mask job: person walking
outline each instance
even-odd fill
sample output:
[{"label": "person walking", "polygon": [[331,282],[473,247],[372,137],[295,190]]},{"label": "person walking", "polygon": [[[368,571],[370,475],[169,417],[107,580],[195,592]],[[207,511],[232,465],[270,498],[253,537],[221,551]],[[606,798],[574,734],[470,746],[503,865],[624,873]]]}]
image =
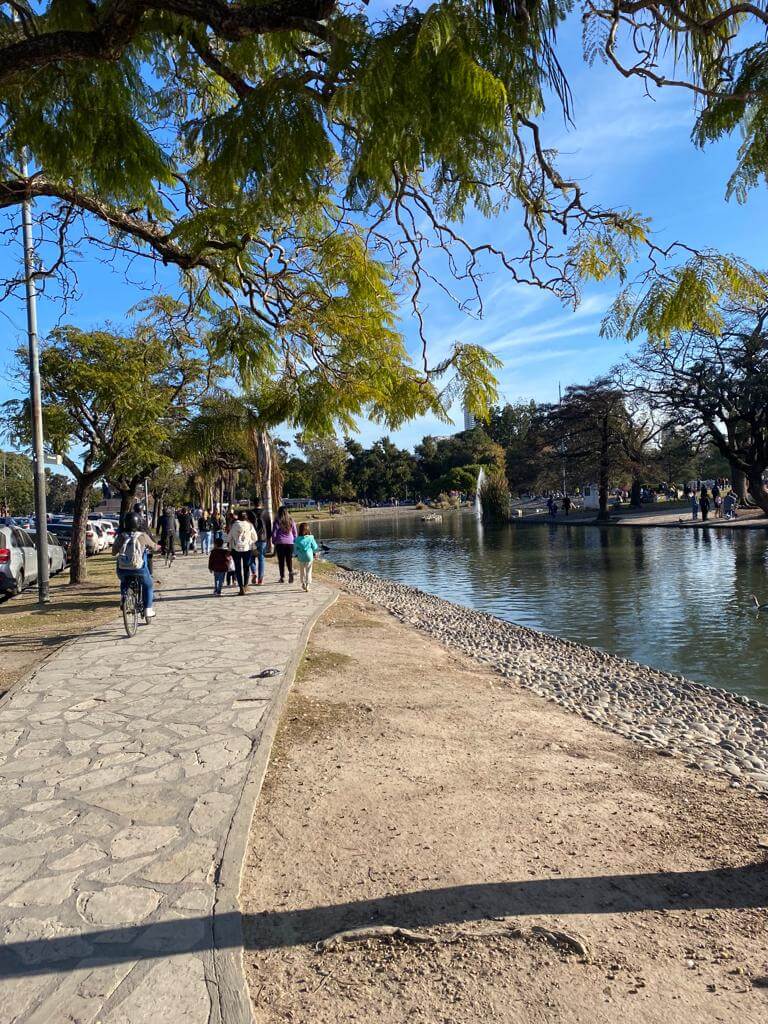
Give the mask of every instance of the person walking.
[{"label": "person walking", "polygon": [[198,520],[198,530],[200,538],[201,550],[204,555],[210,553],[213,539],[213,530],[210,517],[208,513],[205,509]]},{"label": "person walking", "polygon": [[189,548],[190,540],[193,529],[193,522],[192,515],[186,507],[182,507],[178,514],[179,530],[179,539],[182,554],[186,556],[189,552]]},{"label": "person walking", "polygon": [[709,495],[705,486],[702,486],[699,502],[702,520],[707,521],[711,505]]},{"label": "person walking", "polygon": [[723,516],[723,512],[722,508],[723,504],[723,499],[720,493],[715,496],[713,492],[714,515],[716,519],[721,519]]},{"label": "person walking", "polygon": [[572,507],[572,502],[569,496],[565,495],[562,501],[562,506],[565,512],[565,515],[568,516]]},{"label": "person walking", "polygon": [[296,525],[285,506],[281,506],[278,511],[277,517],[273,526],[272,537],[277,556],[280,576],[278,581],[284,584],[286,568],[289,575],[288,583],[294,582],[293,563],[294,542],[297,536],[297,530]]},{"label": "person walking", "polygon": [[175,548],[178,535],[178,522],[175,510],[172,506],[165,506],[163,512],[160,531],[161,547],[162,553],[173,559],[175,558]]},{"label": "person walking", "polygon": [[218,538],[224,539],[224,522],[219,512],[215,508],[209,519],[210,529],[212,531],[214,540]]},{"label": "person walking", "polygon": [[257,502],[254,512],[253,524],[257,534],[257,542],[254,554],[252,582],[258,585],[263,585],[265,573],[265,561],[267,545],[272,533],[272,525],[269,516],[261,504]]},{"label": "person walking", "polygon": [[691,492],[690,503],[692,514],[692,519],[697,521],[699,510],[699,501],[697,496],[695,492]]},{"label": "person walking", "polygon": [[214,596],[221,597],[223,586],[228,569],[230,554],[225,548],[223,538],[219,537],[214,540],[213,545],[213,549],[210,551],[208,565],[209,572],[212,572],[214,577]]},{"label": "person walking", "polygon": [[311,587],[313,562],[319,549],[317,542],[311,532],[308,524],[304,522],[298,527],[298,534],[294,546],[296,556],[299,566],[301,587],[307,593]]},{"label": "person walking", "polygon": [[232,523],[227,535],[227,539],[234,562],[239,591],[239,595],[244,595],[247,591],[249,582],[248,569],[251,553],[255,546],[257,539],[256,533],[244,510],[238,514],[238,518]]}]

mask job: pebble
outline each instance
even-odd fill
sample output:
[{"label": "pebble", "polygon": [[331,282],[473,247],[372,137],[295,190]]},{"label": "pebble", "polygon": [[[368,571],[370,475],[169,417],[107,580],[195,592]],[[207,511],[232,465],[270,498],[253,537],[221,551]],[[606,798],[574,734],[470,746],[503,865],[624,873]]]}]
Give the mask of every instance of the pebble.
[{"label": "pebble", "polygon": [[635,740],[663,755],[681,754],[692,768],[726,777],[731,786],[745,780],[748,788],[768,795],[768,707],[757,700],[701,684],[575,643],[479,612],[370,573],[337,570],[337,579],[345,589],[381,606],[401,620],[442,643],[501,673],[505,678],[616,733]]}]

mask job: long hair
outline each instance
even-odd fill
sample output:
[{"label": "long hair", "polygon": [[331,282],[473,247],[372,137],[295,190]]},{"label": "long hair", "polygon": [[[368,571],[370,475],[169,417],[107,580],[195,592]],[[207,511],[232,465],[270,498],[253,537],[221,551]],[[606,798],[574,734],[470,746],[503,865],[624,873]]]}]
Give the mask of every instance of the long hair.
[{"label": "long hair", "polygon": [[285,531],[290,531],[292,524],[292,519],[286,507],[282,505],[278,510],[277,519],[279,527]]}]

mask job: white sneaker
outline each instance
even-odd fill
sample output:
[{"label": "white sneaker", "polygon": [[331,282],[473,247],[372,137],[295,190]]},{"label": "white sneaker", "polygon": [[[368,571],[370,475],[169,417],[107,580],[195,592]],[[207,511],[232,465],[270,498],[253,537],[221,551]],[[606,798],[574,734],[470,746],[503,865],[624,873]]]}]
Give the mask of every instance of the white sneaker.
[{"label": "white sneaker", "polygon": [[149,619],[155,616],[156,614],[154,608],[150,608],[145,610],[145,619]]}]

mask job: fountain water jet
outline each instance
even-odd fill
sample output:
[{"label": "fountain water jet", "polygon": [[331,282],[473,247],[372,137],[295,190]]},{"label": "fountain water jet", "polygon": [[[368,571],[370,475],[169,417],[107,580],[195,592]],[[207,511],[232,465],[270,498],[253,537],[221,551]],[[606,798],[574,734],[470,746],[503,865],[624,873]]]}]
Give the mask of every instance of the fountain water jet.
[{"label": "fountain water jet", "polygon": [[482,511],[481,489],[485,479],[485,471],[481,466],[477,479],[475,501],[475,512],[478,518],[482,518]]}]

